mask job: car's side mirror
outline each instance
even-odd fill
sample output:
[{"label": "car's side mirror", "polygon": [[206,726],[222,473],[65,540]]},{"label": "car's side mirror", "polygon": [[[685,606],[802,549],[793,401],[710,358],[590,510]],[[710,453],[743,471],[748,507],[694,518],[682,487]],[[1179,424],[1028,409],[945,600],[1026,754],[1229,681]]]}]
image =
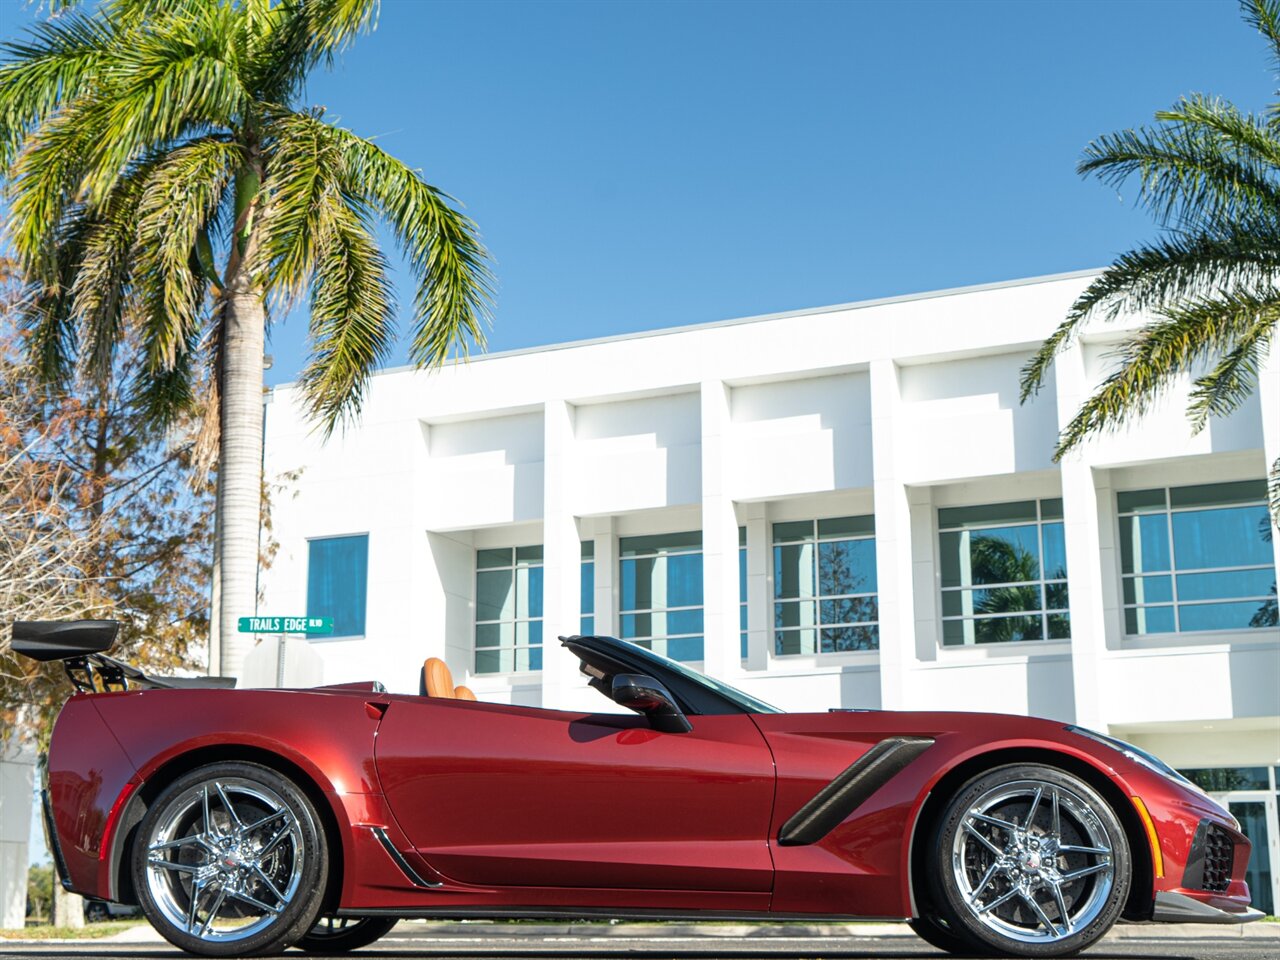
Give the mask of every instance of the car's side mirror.
[{"label": "car's side mirror", "polygon": [[661,683],[652,677],[636,674],[616,674],[612,680],[611,691],[612,699],[618,704],[645,715],[653,729],[669,733],[684,733],[692,730],[691,724],[670,693]]}]

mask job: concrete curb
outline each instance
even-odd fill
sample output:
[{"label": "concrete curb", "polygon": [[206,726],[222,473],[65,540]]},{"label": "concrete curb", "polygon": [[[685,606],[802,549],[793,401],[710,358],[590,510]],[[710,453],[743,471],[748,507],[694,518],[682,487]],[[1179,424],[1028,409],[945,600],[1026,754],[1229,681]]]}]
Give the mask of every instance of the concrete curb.
[{"label": "concrete curb", "polygon": [[[789,938],[806,939],[915,937],[906,923],[878,922],[856,923],[776,923],[772,924],[734,923],[699,924],[674,922],[666,923],[500,923],[465,921],[441,923],[434,921],[411,920],[402,922],[390,936],[425,940],[451,940],[491,939],[521,941],[548,938],[579,938],[587,940],[609,938],[631,939],[716,938],[751,939]],[[1247,924],[1118,924],[1106,936],[1115,939],[1201,939],[1280,938],[1280,923],[1255,922]]]}]

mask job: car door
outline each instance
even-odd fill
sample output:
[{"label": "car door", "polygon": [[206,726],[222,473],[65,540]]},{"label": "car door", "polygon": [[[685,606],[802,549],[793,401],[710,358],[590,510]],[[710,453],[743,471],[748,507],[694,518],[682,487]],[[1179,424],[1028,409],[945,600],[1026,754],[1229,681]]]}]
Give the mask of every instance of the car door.
[{"label": "car door", "polygon": [[773,760],[763,737],[748,715],[694,716],[690,733],[659,733],[640,716],[579,713],[431,698],[394,698],[377,735],[376,766],[387,800],[399,825],[421,856],[444,876],[465,884],[739,892],[768,895],[772,884],[772,862],[767,839],[774,793]]}]

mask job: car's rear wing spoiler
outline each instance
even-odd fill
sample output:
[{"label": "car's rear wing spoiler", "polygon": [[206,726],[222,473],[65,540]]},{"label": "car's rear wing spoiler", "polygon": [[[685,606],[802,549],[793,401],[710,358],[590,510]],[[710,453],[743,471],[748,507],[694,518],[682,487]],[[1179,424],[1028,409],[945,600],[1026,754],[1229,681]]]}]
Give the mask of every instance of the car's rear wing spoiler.
[{"label": "car's rear wing spoiler", "polygon": [[106,655],[118,635],[120,624],[112,620],[79,620],[58,622],[18,621],[13,624],[11,648],[16,653],[40,662],[62,661],[67,676],[78,691],[87,693],[134,689],[217,687],[234,687],[235,678],[211,677],[178,678],[149,676],[136,668]]}]

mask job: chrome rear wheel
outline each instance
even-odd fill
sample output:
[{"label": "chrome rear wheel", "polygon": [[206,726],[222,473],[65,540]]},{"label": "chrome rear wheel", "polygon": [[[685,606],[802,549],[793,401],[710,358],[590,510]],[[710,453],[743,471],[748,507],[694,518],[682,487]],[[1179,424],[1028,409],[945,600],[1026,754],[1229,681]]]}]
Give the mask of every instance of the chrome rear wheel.
[{"label": "chrome rear wheel", "polygon": [[310,927],[319,909],[327,860],[316,816],[304,794],[274,771],[248,764],[217,764],[193,772],[178,780],[156,800],[140,828],[134,863],[135,882],[144,911],[158,931],[177,946],[202,955],[220,956],[285,948]]}]

